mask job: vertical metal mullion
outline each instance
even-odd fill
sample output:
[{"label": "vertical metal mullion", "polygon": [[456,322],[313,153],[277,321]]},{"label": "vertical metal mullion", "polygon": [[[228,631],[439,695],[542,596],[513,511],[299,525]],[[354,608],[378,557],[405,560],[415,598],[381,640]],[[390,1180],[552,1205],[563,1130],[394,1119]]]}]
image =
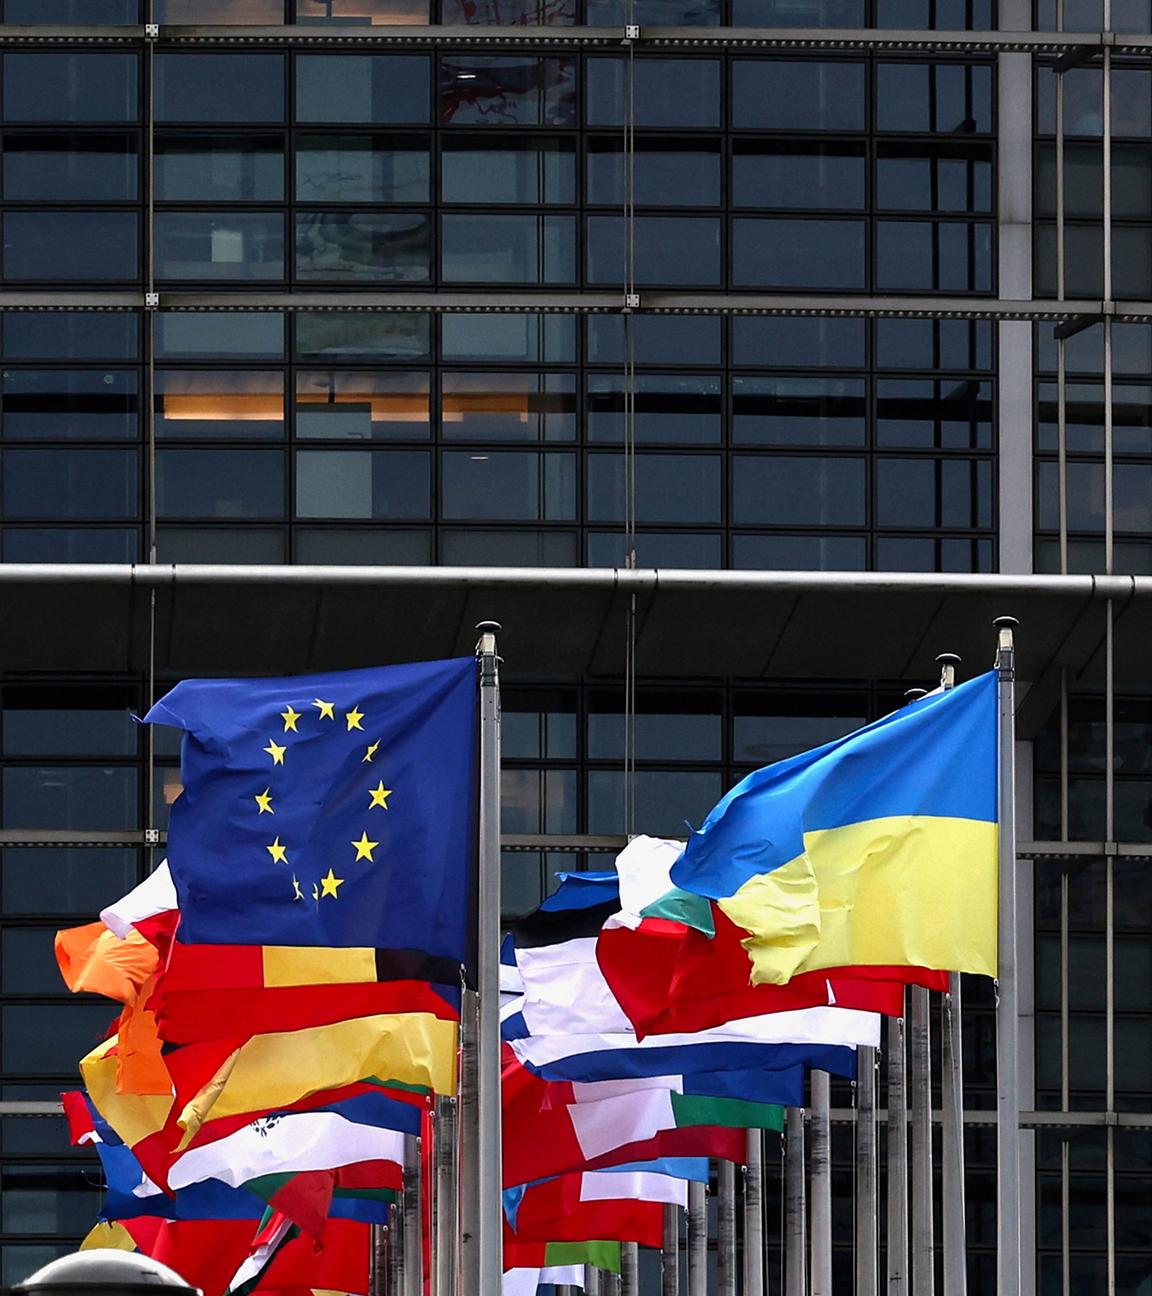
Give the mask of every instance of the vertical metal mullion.
[{"label": "vertical metal mullion", "polygon": [[[1061,869],[1060,890],[1060,1049],[1061,1111],[1069,1111],[1070,1022],[1069,1017],[1069,877],[1066,863]],[[1070,1147],[1069,1140],[1066,1134],[1061,1140],[1061,1296],[1071,1296]],[[1063,667],[1060,676],[1060,840],[1069,840],[1069,720],[1067,668]]]},{"label": "vertical metal mullion", "polygon": [[[1106,1110],[1110,1117],[1115,1107],[1115,1005],[1114,982],[1114,857],[1112,844],[1115,840],[1114,609],[1113,601],[1106,602],[1105,721],[1105,830],[1107,855],[1105,861],[1106,1090]],[[1115,1130],[1109,1123],[1106,1133],[1107,1258],[1108,1294],[1114,1296],[1116,1288],[1115,1225]]]}]

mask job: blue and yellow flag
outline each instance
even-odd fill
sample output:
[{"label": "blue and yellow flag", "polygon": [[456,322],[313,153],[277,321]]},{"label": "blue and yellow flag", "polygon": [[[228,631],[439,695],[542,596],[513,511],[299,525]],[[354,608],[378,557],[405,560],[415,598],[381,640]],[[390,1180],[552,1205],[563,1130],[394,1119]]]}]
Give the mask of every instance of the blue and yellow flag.
[{"label": "blue and yellow flag", "polygon": [[272,679],[183,681],[149,711],[145,721],[183,728],[182,767],[184,790],[171,809],[168,856],[182,914],[178,939],[191,943],[372,948],[412,953],[405,975],[453,984],[472,959],[471,915],[476,853],[477,669],[473,657],[330,674]]},{"label": "blue and yellow flag", "polygon": [[947,692],[933,694],[850,735],[750,774],[719,801],[670,872],[676,886],[715,899],[728,917],[748,931],[754,984],[783,984],[798,972],[863,965],[904,965],[995,975],[997,927],[997,711],[995,674],[990,672]]}]

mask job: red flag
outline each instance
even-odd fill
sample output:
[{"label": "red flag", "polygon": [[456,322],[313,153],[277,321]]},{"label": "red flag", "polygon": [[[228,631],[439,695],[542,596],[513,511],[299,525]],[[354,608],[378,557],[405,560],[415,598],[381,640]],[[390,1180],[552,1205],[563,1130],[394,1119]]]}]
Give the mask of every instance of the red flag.
[{"label": "red flag", "polygon": [[660,1203],[622,1199],[581,1201],[581,1187],[584,1176],[578,1173],[564,1176],[527,1187],[519,1203],[514,1231],[505,1226],[505,1238],[514,1242],[536,1241],[560,1242],[603,1241],[635,1242],[646,1246],[659,1247],[662,1242],[664,1206]]}]

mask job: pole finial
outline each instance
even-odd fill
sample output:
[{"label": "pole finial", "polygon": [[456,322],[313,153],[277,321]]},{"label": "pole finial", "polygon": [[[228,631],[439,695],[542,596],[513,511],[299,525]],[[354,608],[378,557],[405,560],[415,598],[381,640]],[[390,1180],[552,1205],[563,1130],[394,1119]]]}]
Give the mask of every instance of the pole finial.
[{"label": "pole finial", "polygon": [[963,659],[956,653],[945,652],[937,655],[936,660],[941,669],[940,678],[940,687],[946,691],[955,687],[956,675],[956,668]]},{"label": "pole finial", "polygon": [[913,688],[905,691],[903,695],[907,703],[915,701],[927,695],[928,690],[921,688]]},{"label": "pole finial", "polygon": [[482,634],[486,632],[497,633],[502,630],[502,624],[493,620],[485,620],[476,624],[475,628],[477,632]]}]

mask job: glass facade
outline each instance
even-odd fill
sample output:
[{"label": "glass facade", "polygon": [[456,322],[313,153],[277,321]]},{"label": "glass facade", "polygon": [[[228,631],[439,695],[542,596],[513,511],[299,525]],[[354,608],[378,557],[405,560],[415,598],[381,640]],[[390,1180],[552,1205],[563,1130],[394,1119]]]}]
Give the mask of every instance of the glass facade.
[{"label": "glass facade", "polygon": [[[0,0],[0,562],[647,568],[1010,574],[1152,575],[1152,18],[1138,0],[803,0]],[[1117,606],[1088,625],[1107,685],[1056,668],[1024,684],[1020,747],[1026,1268],[1036,1293],[1142,1292],[1152,1260],[1152,888],[1152,687]],[[0,664],[0,1104],[52,1100],[108,1024],[107,1006],[63,994],[50,952],[55,929],[86,921],[155,863],[138,830],[163,827],[180,784],[176,749],[129,720],[171,682],[124,674],[14,672]],[[505,914],[536,905],[562,871],[607,862],[561,840],[574,834],[681,833],[746,771],[842,734],[900,704],[907,680],[744,679],[721,657],[710,674],[634,682],[613,675],[547,679],[512,661],[505,679],[504,832],[561,837],[555,849],[505,853]],[[59,1116],[17,1117],[0,1106],[0,1280],[6,1286],[81,1238],[96,1209],[98,1173],[89,1152],[70,1150]],[[970,1291],[995,1291],[993,990],[964,985]],[[852,1125],[837,1119],[833,1140],[836,1291],[854,1290]],[[768,1227],[771,1290],[780,1282],[780,1220]],[[67,844],[79,830],[106,834],[98,847]],[[851,1108],[851,1086],[834,1085],[833,1107]],[[859,608],[823,628],[834,641]]]}]

